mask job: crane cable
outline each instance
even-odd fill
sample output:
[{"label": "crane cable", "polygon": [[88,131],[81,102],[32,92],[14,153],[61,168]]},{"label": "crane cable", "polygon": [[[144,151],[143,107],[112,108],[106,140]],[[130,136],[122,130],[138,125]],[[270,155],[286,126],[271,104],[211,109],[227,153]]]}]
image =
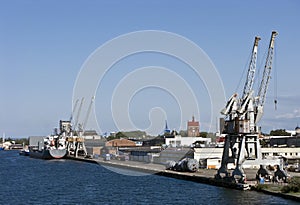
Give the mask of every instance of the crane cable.
[{"label": "crane cable", "polygon": [[277,82],[278,84],[277,78],[278,74],[277,76],[277,54],[276,49],[276,45],[275,43],[274,50],[275,54],[274,69],[274,100],[275,110],[277,110],[277,101],[278,103],[277,99],[278,95],[277,90]]},{"label": "crane cable", "polygon": [[[250,52],[248,57],[248,61],[247,59],[245,66],[244,64],[244,68],[241,76],[237,85],[236,90],[235,88],[235,93],[238,93],[238,91],[240,88],[243,79],[244,81],[245,77],[244,79],[245,73],[248,73],[245,71],[248,71],[248,68],[252,53],[253,52]],[[246,76],[246,80],[247,78],[249,76]]]}]

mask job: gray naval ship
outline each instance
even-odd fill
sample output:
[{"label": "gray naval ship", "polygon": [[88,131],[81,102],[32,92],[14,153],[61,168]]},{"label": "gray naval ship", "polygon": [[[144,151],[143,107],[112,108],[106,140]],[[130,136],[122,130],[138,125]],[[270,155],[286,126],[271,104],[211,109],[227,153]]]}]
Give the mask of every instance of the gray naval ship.
[{"label": "gray naval ship", "polygon": [[48,136],[46,137],[30,137],[30,143],[33,142],[37,142],[37,145],[36,143],[32,144],[30,144],[29,149],[29,156],[34,158],[49,159],[58,159],[63,158],[66,156],[67,152],[64,140],[58,136]]},{"label": "gray naval ship", "polygon": [[65,126],[70,124],[69,121],[63,121],[61,120],[59,124],[60,124],[60,132],[58,133],[56,128],[53,135],[46,136],[33,136],[29,137],[29,156],[34,158],[49,159],[60,159],[66,157],[67,153],[67,140],[66,140],[68,135],[71,130],[68,130],[69,126]]}]

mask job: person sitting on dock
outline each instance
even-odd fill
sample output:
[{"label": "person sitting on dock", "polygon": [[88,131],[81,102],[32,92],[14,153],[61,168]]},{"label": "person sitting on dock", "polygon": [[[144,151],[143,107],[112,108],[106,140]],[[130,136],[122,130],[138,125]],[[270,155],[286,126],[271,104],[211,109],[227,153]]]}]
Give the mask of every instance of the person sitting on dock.
[{"label": "person sitting on dock", "polygon": [[271,175],[266,168],[265,169],[263,165],[260,165],[260,167],[256,174],[256,180],[260,182],[270,181],[270,177]]},{"label": "person sitting on dock", "polygon": [[276,183],[282,182],[286,183],[287,181],[287,174],[282,169],[281,170],[279,165],[275,165],[275,170],[273,180],[273,182],[278,182]]}]

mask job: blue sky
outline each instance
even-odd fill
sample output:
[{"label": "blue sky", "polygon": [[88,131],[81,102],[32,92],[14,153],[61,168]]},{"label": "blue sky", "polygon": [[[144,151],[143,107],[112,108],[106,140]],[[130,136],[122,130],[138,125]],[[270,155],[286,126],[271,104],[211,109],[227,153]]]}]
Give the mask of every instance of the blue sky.
[{"label": "blue sky", "polygon": [[[81,67],[91,53],[104,43],[126,33],[143,30],[160,30],[178,34],[196,43],[212,60],[222,79],[227,99],[236,91],[240,93],[246,78],[241,76],[248,62],[254,38],[257,34],[262,38],[259,49],[258,66],[263,66],[271,31],[275,29],[279,32],[276,42],[276,52],[272,71],[273,77],[268,90],[265,114],[261,122],[262,129],[267,132],[273,129],[281,128],[292,130],[300,122],[299,65],[300,5],[298,1],[232,1],[187,1],[183,2],[165,1],[77,1],[66,0],[60,1],[30,1],[2,0],[0,10],[0,132],[5,132],[7,136],[19,137],[50,134],[60,119],[69,119],[72,109],[73,88]],[[114,88],[124,75],[135,67],[152,65],[154,60],[157,65],[171,68],[185,79],[194,90],[200,105],[200,116],[195,117],[200,120],[202,130],[209,130],[210,119],[208,94],[202,81],[194,77],[191,71],[182,72],[181,63],[165,55],[136,55],[132,61],[129,57],[119,64],[124,70],[112,69],[107,75],[97,91],[95,107],[98,122],[101,126],[101,131],[112,131],[116,129],[110,113],[110,100]],[[132,121],[141,129],[146,129],[149,125],[148,113],[152,107],[164,107],[170,128],[180,129],[180,106],[166,91],[150,88],[137,94],[130,104]],[[278,108],[275,112],[273,99],[278,95]],[[96,129],[92,124],[87,124],[87,128]],[[275,80],[277,84],[277,94],[275,90]]]}]

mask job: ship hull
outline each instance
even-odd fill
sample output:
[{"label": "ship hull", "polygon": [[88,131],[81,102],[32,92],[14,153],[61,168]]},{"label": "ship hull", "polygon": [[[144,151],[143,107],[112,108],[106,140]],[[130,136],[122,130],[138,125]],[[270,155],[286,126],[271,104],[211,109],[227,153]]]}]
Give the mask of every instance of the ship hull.
[{"label": "ship hull", "polygon": [[60,159],[65,157],[67,153],[68,152],[64,149],[60,150],[56,150],[57,149],[53,150],[44,150],[40,151],[36,150],[34,151],[30,151],[30,157],[34,158],[45,159]]},{"label": "ship hull", "polygon": [[67,150],[65,149],[56,149],[52,150],[49,150],[49,153],[52,158],[56,159],[60,159],[65,157],[67,153]]}]

